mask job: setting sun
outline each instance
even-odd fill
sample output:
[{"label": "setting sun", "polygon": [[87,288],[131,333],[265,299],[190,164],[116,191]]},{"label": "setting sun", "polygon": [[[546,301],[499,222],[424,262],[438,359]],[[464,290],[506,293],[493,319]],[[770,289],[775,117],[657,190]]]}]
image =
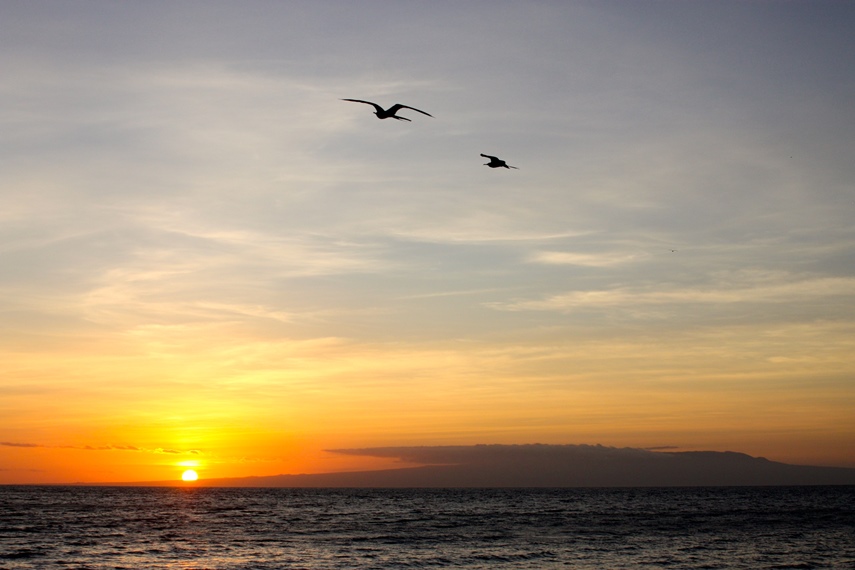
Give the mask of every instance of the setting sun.
[{"label": "setting sun", "polygon": [[181,477],[183,481],[195,481],[198,479],[198,475],[196,471],[194,470],[187,470],[183,472]]}]

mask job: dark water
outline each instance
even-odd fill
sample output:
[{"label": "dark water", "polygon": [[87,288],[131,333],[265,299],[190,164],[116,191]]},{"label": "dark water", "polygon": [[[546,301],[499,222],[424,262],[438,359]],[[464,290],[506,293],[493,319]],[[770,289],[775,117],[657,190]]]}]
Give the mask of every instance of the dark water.
[{"label": "dark water", "polygon": [[274,489],[23,487],[0,487],[0,569],[264,569],[415,568],[635,569],[640,568],[706,569],[764,569],[855,568],[855,487],[505,490],[310,490]]}]

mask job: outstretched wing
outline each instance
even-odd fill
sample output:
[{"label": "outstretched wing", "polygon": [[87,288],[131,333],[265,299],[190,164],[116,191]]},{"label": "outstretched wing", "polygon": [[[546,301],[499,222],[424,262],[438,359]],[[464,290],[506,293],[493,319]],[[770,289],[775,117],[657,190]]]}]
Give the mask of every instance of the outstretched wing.
[{"label": "outstretched wing", "polygon": [[400,104],[395,104],[387,111],[393,114],[397,113],[397,111],[403,108],[410,109],[431,117],[433,117],[432,115],[424,111],[406,105]]},{"label": "outstretched wing", "polygon": [[382,113],[384,111],[383,110],[380,106],[375,103],[369,101],[353,99],[340,99],[344,101],[357,102],[372,105],[377,111]]},{"label": "outstretched wing", "polygon": [[480,156],[493,160],[497,161],[499,160],[498,157],[494,156],[488,155],[481,153]]}]

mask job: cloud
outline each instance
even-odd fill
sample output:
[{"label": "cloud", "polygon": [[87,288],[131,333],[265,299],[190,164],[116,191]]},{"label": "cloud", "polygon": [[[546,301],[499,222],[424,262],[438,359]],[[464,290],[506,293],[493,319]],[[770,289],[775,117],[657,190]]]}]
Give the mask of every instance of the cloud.
[{"label": "cloud", "polygon": [[132,446],[114,446],[110,445],[98,446],[84,445],[86,446],[56,446],[59,447],[69,449],[77,449],[91,451],[110,451],[114,450],[133,451],[143,451],[143,449]]},{"label": "cloud", "polygon": [[599,309],[622,308],[634,309],[640,306],[665,306],[765,303],[769,304],[788,303],[817,299],[855,295],[855,277],[811,277],[793,276],[779,273],[751,272],[727,273],[705,286],[681,287],[657,285],[646,287],[620,287],[609,289],[573,291],[541,299],[491,303],[492,308],[509,311],[546,310],[569,312],[578,309]]},{"label": "cloud", "polygon": [[426,299],[444,297],[467,296],[501,291],[504,289],[498,288],[487,288],[483,289],[476,289],[453,291],[437,291],[432,293],[409,295],[401,297],[405,299]]},{"label": "cloud", "polygon": [[341,454],[385,458],[397,458],[403,462],[424,465],[477,465],[516,464],[521,461],[536,460],[554,460],[571,459],[591,454],[599,456],[626,456],[635,457],[641,454],[650,453],[640,449],[607,447],[600,445],[577,445],[531,444],[513,445],[491,444],[481,444],[470,446],[437,446],[391,447],[353,449],[331,449],[326,451]]},{"label": "cloud", "polygon": [[130,445],[52,445],[31,443],[9,442],[0,442],[0,446],[24,448],[68,449],[86,451],[127,451],[158,454],[190,454],[197,455],[202,453],[202,451],[193,449],[189,450],[179,450],[159,448],[146,448]]},{"label": "cloud", "polygon": [[638,261],[646,257],[638,254],[616,253],[603,253],[591,254],[567,252],[555,251],[541,251],[533,253],[528,260],[533,263],[540,263],[550,265],[575,265],[591,267],[608,267]]}]

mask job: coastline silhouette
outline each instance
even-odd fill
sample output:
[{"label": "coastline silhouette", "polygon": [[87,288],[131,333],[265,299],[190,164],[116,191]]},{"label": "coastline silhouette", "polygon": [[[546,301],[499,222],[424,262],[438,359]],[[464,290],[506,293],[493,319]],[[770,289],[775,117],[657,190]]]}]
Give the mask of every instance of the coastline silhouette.
[{"label": "coastline silhouette", "polygon": [[[194,486],[250,487],[362,487],[391,488],[440,487],[451,488],[474,487],[621,487],[819,485],[855,485],[855,468],[829,467],[786,464],[731,451],[673,451],[656,451],[634,448],[620,448],[598,445],[522,444],[518,445],[488,444],[455,446],[413,446],[325,450],[331,453],[353,456],[395,459],[415,466],[367,471],[280,475],[198,480]],[[139,481],[117,485],[174,485],[174,481]]]}]

